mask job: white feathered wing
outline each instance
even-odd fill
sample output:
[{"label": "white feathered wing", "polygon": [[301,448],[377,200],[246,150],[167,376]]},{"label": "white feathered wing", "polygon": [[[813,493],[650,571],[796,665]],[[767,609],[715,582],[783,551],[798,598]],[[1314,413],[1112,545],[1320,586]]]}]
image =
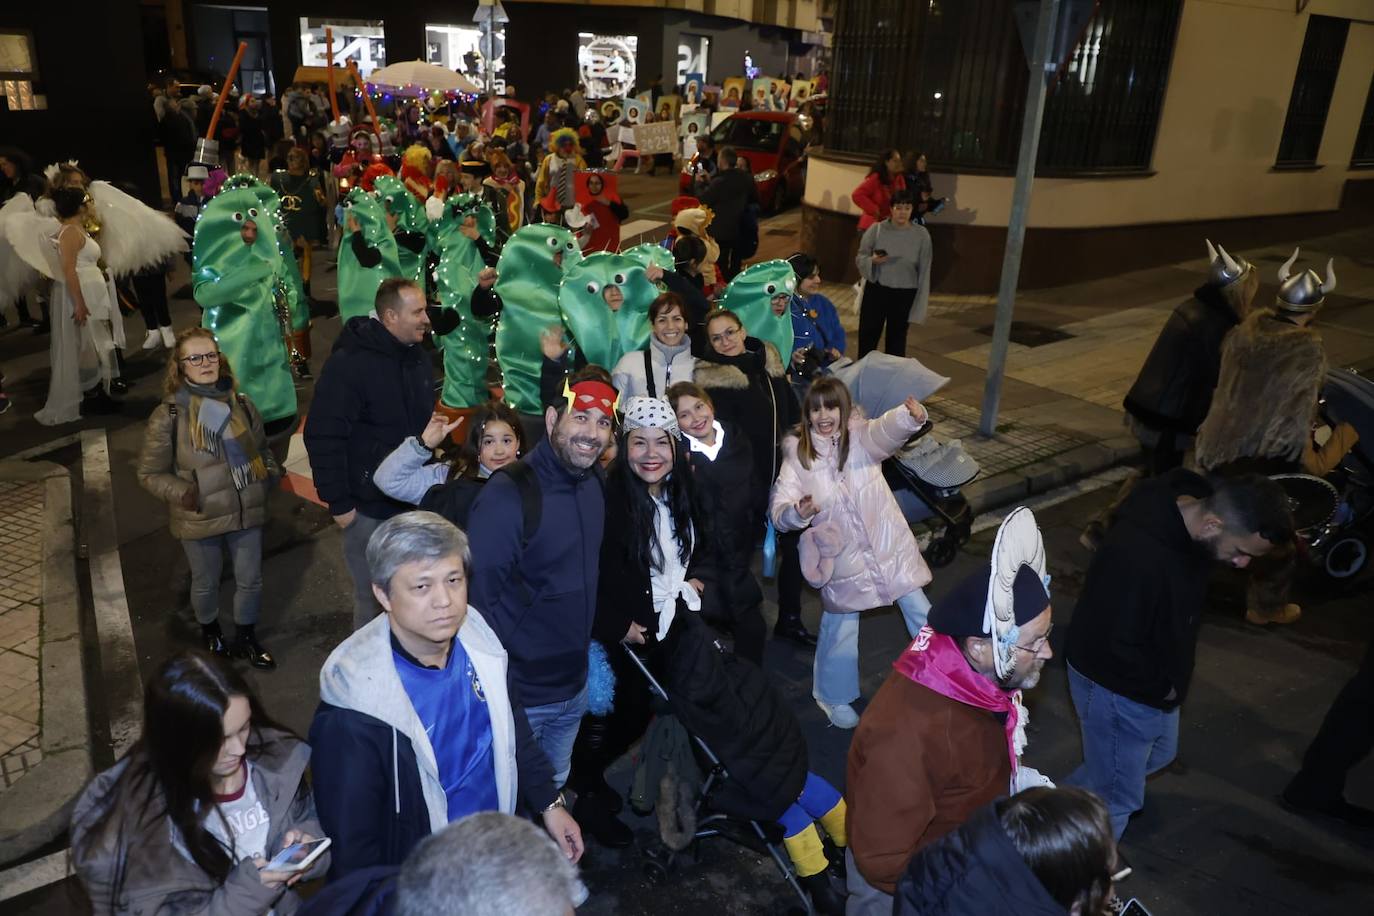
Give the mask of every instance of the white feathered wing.
[{"label": "white feathered wing", "polygon": [[115,277],[120,279],[161,263],[168,257],[188,251],[189,237],[170,217],[151,208],[105,181],[92,181],[89,190],[95,202],[101,229],[99,241],[103,261]]}]

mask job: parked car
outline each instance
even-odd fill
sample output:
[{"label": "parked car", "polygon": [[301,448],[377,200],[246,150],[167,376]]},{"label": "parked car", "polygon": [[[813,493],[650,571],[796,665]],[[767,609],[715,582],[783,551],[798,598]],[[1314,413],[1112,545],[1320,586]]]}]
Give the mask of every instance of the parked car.
[{"label": "parked car", "polygon": [[[718,150],[724,146],[732,146],[747,163],[756,183],[758,194],[765,208],[775,212],[784,208],[789,201],[800,200],[804,189],[806,159],[796,112],[745,111],[732,114],[710,132]],[[684,164],[679,179],[680,194],[692,194],[697,160],[695,156]]]}]

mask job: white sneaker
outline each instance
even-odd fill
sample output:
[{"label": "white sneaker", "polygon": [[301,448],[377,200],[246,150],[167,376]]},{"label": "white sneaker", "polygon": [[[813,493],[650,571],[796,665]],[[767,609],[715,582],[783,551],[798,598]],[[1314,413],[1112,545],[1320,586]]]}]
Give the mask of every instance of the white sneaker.
[{"label": "white sneaker", "polygon": [[854,729],[859,722],[859,716],[849,704],[829,704],[817,699],[817,704],[825,713],[833,726],[843,729]]},{"label": "white sneaker", "polygon": [[175,332],[171,326],[163,326],[159,329],[163,345],[169,349],[174,348],[176,341]]},{"label": "white sneaker", "polygon": [[147,350],[152,350],[162,345],[163,340],[157,330],[149,330],[142,345],[142,349]]}]

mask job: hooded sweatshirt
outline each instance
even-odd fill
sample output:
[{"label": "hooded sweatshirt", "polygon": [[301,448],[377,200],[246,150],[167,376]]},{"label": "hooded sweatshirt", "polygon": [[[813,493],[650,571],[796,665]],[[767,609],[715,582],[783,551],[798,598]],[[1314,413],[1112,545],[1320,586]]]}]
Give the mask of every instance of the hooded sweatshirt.
[{"label": "hooded sweatshirt", "polygon": [[[340,644],[328,658],[320,673],[320,702],[308,736],[314,752],[314,791],[322,825],[336,848],[331,874],[332,878],[368,865],[399,865],[417,842],[449,823],[448,804],[435,750],[396,670],[389,615],[381,614]],[[548,760],[535,745],[524,712],[509,686],[506,652],[479,612],[470,606],[457,636],[482,686],[491,720],[493,762],[499,810],[513,814],[519,792],[532,809],[543,809],[556,793]]]},{"label": "hooded sweatshirt", "polygon": [[1177,501],[1182,496],[1205,498],[1213,491],[1205,479],[1191,471],[1177,470],[1139,484],[1122,506],[1089,568],[1069,627],[1066,660],[1082,675],[1127,699],[1164,710],[1176,708],[1185,698],[1193,670],[1196,644],[1213,560],[1202,546],[1195,542],[1184,525]]},{"label": "hooded sweatshirt", "polygon": [[372,479],[381,462],[409,436],[419,436],[427,423],[434,405],[432,370],[422,347],[400,343],[376,318],[356,317],[347,322],[317,382],[303,434],[317,492],[334,516],[356,509],[371,518],[386,519],[411,507],[384,495]]},{"label": "hooded sweatshirt", "polygon": [[1002,827],[993,805],[988,805],[976,812],[963,826],[917,853],[912,859],[896,889],[895,916],[961,916],[984,913],[1015,913],[1019,916],[1065,916],[1067,910],[1052,898],[1021,856]]}]

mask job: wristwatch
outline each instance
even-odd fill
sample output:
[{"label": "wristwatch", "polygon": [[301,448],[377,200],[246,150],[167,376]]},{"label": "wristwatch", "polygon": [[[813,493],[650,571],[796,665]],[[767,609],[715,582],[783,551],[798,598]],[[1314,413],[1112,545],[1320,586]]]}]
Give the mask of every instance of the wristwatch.
[{"label": "wristwatch", "polygon": [[556,809],[566,808],[566,799],[562,790],[558,790],[555,799],[541,811],[541,814],[546,814]]}]

